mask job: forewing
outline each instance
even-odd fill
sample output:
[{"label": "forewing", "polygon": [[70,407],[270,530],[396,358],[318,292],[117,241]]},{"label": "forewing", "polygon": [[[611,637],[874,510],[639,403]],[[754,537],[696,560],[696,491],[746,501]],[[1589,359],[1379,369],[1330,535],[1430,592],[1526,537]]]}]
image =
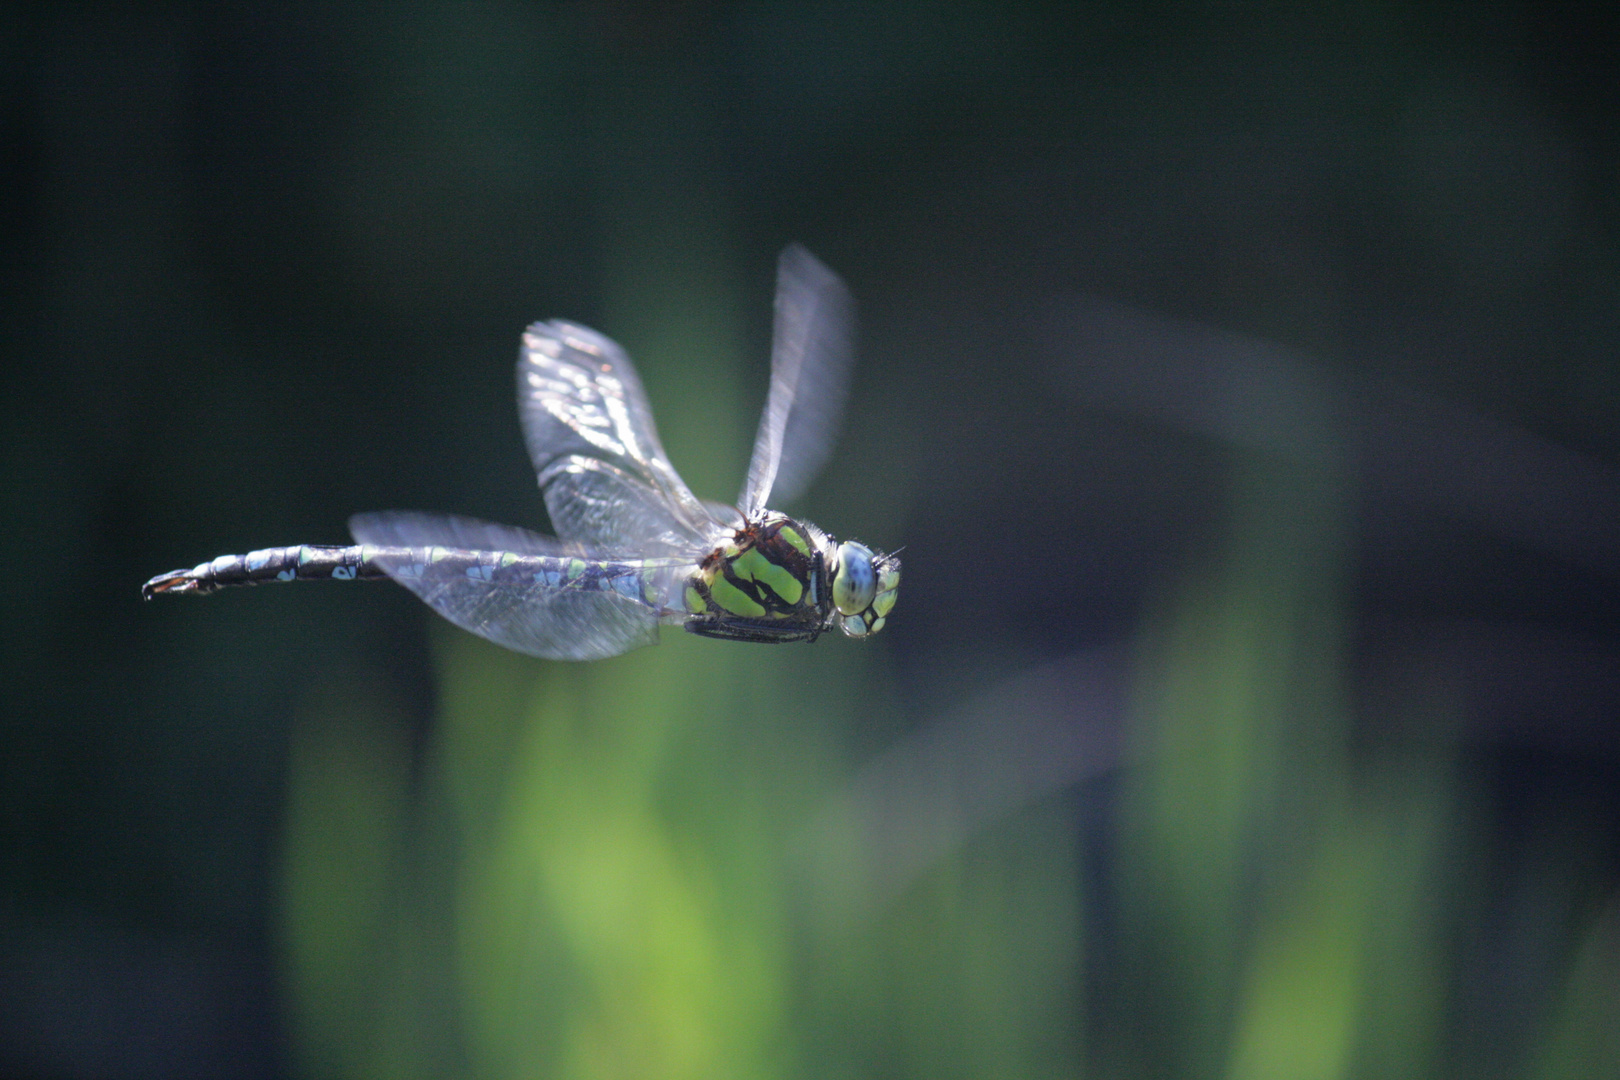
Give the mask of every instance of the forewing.
[{"label": "forewing", "polygon": [[[526,442],[559,537],[591,548],[652,554],[701,544],[714,529],[705,508],[678,476],[661,446],[642,385],[626,354],[614,341],[577,324],[555,321],[532,324],[524,334],[517,370],[519,405]],[[591,459],[607,467],[600,474],[623,479],[613,496],[638,500],[622,514],[596,512],[556,515],[580,490],[601,494],[607,488],[588,477],[589,466],[573,467]]]},{"label": "forewing", "polygon": [[667,502],[655,488],[620,466],[586,455],[568,455],[553,462],[539,478],[553,526],[561,537],[587,537],[592,550],[609,557],[641,557],[678,554],[699,557],[718,543],[722,531],[716,522],[735,520],[736,511],[705,503],[704,534],[696,541],[688,527],[672,519]]},{"label": "forewing", "polygon": [[[658,616],[652,609],[616,593],[486,581],[466,576],[463,571],[429,565],[421,575],[396,573],[403,560],[383,557],[375,560],[391,578],[420,597],[430,608],[456,625],[514,651],[549,659],[584,660],[608,657],[658,642]],[[573,555],[575,546],[526,530],[467,518],[409,512],[386,512],[355,515],[348,525],[358,543],[389,547],[439,547],[510,552],[526,555]]]},{"label": "forewing", "polygon": [[744,522],[738,508],[708,500],[704,500],[704,505],[712,520],[723,527],[723,531],[733,531],[743,526]]},{"label": "forewing", "polygon": [[777,503],[789,503],[806,489],[825,462],[834,441],[846,394],[853,351],[853,302],[841,279],[801,246],[791,244],[779,257],[770,388],[739,505],[749,519],[756,518],[774,492]]}]

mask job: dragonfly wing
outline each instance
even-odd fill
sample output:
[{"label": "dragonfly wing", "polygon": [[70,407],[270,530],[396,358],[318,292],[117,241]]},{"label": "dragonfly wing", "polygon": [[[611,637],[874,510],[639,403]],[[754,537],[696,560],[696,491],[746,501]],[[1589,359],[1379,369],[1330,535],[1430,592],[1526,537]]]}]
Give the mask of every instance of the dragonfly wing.
[{"label": "dragonfly wing", "polygon": [[809,486],[828,456],[835,437],[847,389],[853,350],[853,302],[841,279],[801,246],[791,244],[779,257],[770,388],[739,506],[750,519],[756,518],[775,490],[777,503],[791,502]]},{"label": "dragonfly wing", "polygon": [[711,518],[728,530],[735,530],[743,526],[744,520],[736,507],[704,499],[704,505]]},{"label": "dragonfly wing", "polygon": [[578,555],[581,549],[562,543],[556,538],[525,529],[462,516],[410,511],[386,511],[357,514],[349,519],[350,531],[358,543],[382,546],[417,547],[438,546],[471,550],[508,551],[525,555]]},{"label": "dragonfly wing", "polygon": [[[429,565],[424,573],[396,573],[407,560],[378,557],[377,562],[391,578],[414,593],[438,614],[460,627],[514,651],[549,659],[584,660],[613,656],[658,641],[658,614],[653,609],[612,591],[589,591],[483,580]],[[523,529],[459,517],[407,512],[359,514],[350,520],[350,530],[358,543],[389,547],[441,547],[513,552],[526,555],[576,555],[575,546]]]},{"label": "dragonfly wing", "polygon": [[[551,512],[566,511],[553,522],[560,538],[594,548],[658,553],[672,547],[693,547],[706,541],[715,527],[705,508],[679,477],[661,446],[640,379],[620,345],[587,328],[564,321],[532,324],[524,334],[517,370],[520,415],[528,448]],[[609,512],[567,513],[566,504],[579,495],[635,500]],[[604,468],[595,470],[583,463],[594,460]]]},{"label": "dragonfly wing", "polygon": [[700,555],[720,541],[719,520],[735,520],[736,512],[727,509],[723,518],[715,518],[716,506],[702,503],[706,516],[702,544],[694,541],[691,530],[673,518],[660,492],[625,469],[600,459],[583,455],[569,455],[553,461],[539,477],[549,515],[560,537],[581,537],[593,551],[612,557],[643,557],[649,555]]}]

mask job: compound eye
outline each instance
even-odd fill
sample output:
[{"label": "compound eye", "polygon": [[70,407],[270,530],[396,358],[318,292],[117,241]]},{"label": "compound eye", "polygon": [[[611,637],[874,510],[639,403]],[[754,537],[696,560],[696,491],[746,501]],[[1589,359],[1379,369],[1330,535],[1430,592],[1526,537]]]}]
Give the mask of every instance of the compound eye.
[{"label": "compound eye", "polygon": [[[878,591],[873,602],[873,611],[878,616],[880,621],[888,615],[895,605],[899,580],[899,570],[896,563],[878,574]],[[881,627],[873,626],[873,633]]]},{"label": "compound eye", "polygon": [[873,565],[873,551],[856,542],[845,542],[839,545],[836,564],[833,569],[832,586],[834,605],[843,616],[855,616],[870,606],[876,593],[876,575]]}]

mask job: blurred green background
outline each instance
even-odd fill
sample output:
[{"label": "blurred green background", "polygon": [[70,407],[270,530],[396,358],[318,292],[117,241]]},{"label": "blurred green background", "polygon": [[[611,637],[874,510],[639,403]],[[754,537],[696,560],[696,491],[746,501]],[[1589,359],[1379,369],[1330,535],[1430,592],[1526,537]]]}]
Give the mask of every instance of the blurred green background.
[{"label": "blurred green background", "polygon": [[[3,740],[0,744],[0,1075],[7,1077],[1620,1077],[1620,11],[1610,4],[1030,5],[629,3],[8,5],[0,15],[4,199]],[[137,587],[153,573],[267,545],[343,542],[352,511],[417,507],[545,528],[513,408],[512,363],[526,322],[566,316],[614,336],[639,363],[671,458],[700,496],[734,497],[765,391],[775,253],[797,239],[845,276],[861,308],[860,358],[840,446],[799,513],[835,534],[906,552],[900,603],[879,639],[764,649],[665,633],[663,645],[592,665],[531,661],[455,631],[393,585],[297,586],[141,605]]]}]

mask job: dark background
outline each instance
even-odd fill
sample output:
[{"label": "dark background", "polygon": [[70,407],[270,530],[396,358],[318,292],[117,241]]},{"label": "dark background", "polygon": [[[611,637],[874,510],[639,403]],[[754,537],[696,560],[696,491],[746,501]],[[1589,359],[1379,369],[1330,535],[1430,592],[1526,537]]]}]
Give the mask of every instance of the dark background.
[{"label": "dark background", "polygon": [[[489,3],[458,5],[13,5],[0,16],[4,285],[4,733],[0,748],[0,1075],[22,1077],[369,1075],[1614,1075],[1620,1064],[1620,91],[1613,5],[981,5]],[[774,255],[797,239],[844,275],[861,308],[861,351],[841,445],[801,513],[835,533],[906,551],[901,603],[879,641],[825,641],[787,658],[682,638],[588,673],[464,644],[393,586],[304,586],[141,605],[137,587],[156,572],[266,545],[343,542],[350,512],[413,506],[544,527],[512,407],[511,362],[527,321],[567,316],[621,340],[640,364],[671,458],[705,498],[737,490],[766,381]],[[713,867],[712,940],[766,925],[700,980],[687,953],[627,928],[623,958],[551,903],[534,969],[594,972],[595,997],[553,982],[482,983],[490,957],[525,953],[528,932],[481,919],[477,818],[575,820],[510,802],[523,780],[458,789],[450,718],[500,730],[675,730],[650,810],[681,880]],[[856,822],[815,881],[871,891],[848,910],[729,858],[777,847],[824,803]],[[732,836],[726,783],[746,774],[761,835]],[[607,782],[575,792],[578,821],[616,819]],[[691,701],[693,718],[664,729],[645,717]],[[647,848],[591,848],[644,870]],[[614,680],[644,687],[645,699],[601,699]],[[566,856],[534,841],[535,874]],[[679,989],[638,1003],[660,971]]]}]

